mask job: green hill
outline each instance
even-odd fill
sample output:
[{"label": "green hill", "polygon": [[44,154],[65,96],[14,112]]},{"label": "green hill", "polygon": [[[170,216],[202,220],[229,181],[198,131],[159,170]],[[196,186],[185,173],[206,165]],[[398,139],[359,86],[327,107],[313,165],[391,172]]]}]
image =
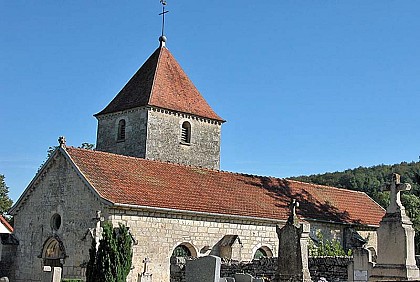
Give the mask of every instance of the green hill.
[{"label": "green hill", "polygon": [[401,181],[407,183],[411,183],[412,189],[402,193],[402,202],[406,209],[408,216],[410,216],[416,231],[416,254],[420,253],[420,162],[403,162],[399,164],[389,165],[379,165],[371,167],[360,167],[339,172],[328,173],[306,176],[291,177],[291,179],[318,184],[337,187],[365,192],[378,203],[382,206],[386,208],[389,202],[389,192],[382,192],[381,189],[392,180],[392,173],[397,173],[401,175]]}]

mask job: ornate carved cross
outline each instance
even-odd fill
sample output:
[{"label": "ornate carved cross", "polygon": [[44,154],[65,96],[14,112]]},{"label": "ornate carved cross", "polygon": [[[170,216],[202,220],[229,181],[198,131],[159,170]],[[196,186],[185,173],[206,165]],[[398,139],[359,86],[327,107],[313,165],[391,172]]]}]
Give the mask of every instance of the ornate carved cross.
[{"label": "ornate carved cross", "polygon": [[404,209],[404,208],[401,203],[400,196],[400,192],[402,191],[406,191],[411,189],[411,185],[407,183],[401,183],[400,179],[400,175],[396,173],[393,173],[392,180],[390,184],[387,184],[383,190],[390,191],[390,204],[387,209],[387,213],[394,213],[398,212],[402,209]]}]

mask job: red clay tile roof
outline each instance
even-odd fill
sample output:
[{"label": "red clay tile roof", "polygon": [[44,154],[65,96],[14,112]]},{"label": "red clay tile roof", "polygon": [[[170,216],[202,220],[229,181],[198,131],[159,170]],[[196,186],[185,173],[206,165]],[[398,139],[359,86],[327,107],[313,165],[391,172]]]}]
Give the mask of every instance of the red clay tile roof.
[{"label": "red clay tile roof", "polygon": [[148,105],[190,114],[220,121],[224,121],[212,109],[205,100],[166,47],[159,47],[147,60],[105,109],[94,116],[96,116]]},{"label": "red clay tile roof", "polygon": [[268,219],[287,220],[289,211],[288,206],[292,198],[296,199],[301,203],[297,214],[306,219],[313,219],[345,223],[378,225],[385,211],[369,197],[365,193],[277,178],[239,174],[214,170],[148,160],[102,152],[68,147],[66,151],[82,173],[103,198],[114,203],[212,213],[263,218]]},{"label": "red clay tile roof", "polygon": [[0,215],[0,223],[4,225],[6,228],[7,229],[12,233],[13,232],[13,228],[4,217]]}]

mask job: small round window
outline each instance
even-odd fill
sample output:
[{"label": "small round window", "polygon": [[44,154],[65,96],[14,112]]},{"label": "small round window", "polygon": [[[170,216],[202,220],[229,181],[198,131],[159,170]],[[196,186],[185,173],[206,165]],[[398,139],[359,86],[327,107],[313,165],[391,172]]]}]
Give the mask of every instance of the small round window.
[{"label": "small round window", "polygon": [[54,214],[51,219],[51,228],[55,231],[59,230],[59,229],[61,225],[61,216],[58,214]]}]

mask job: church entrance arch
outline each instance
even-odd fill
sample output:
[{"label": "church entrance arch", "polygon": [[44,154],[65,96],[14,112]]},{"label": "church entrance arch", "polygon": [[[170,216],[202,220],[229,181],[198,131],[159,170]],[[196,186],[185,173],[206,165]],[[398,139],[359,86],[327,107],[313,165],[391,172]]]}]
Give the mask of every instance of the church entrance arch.
[{"label": "church entrance arch", "polygon": [[40,257],[42,258],[44,267],[45,266],[58,267],[62,267],[64,262],[65,257],[66,259],[66,254],[63,242],[60,239],[57,235],[55,235],[50,237],[44,242],[42,252]]}]

